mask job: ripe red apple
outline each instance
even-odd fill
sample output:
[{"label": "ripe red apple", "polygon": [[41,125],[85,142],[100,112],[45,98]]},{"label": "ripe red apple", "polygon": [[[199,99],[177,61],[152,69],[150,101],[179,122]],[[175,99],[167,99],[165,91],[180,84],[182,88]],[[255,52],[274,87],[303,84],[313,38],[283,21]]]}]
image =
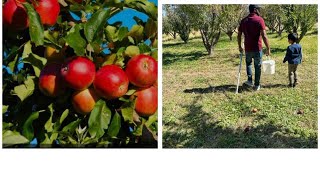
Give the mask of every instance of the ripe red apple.
[{"label": "ripe red apple", "polygon": [[28,17],[26,10],[22,4],[21,3],[21,2],[25,2],[25,0],[9,0],[5,2],[3,6],[3,19],[4,27],[7,27],[13,30],[21,30],[25,29],[29,26],[29,22]]},{"label": "ripe red apple", "polygon": [[54,97],[55,97],[63,93],[65,89],[65,86],[62,78],[60,74],[60,71],[61,65],[53,63],[54,64],[49,64],[44,67],[41,71],[39,78],[39,88],[41,92],[47,96]]},{"label": "ripe red apple", "polygon": [[84,115],[90,113],[94,107],[96,102],[100,99],[99,98],[94,90],[94,89],[91,88],[80,91],[74,92],[74,94],[72,96],[72,104],[76,112],[77,112]]},{"label": "ripe red apple", "polygon": [[152,86],[149,88],[145,89],[135,92],[134,96],[136,96],[136,100],[135,107],[136,112],[141,116],[148,116],[152,115],[156,112],[158,105],[158,89]]},{"label": "ripe red apple", "polygon": [[100,96],[106,99],[115,99],[120,97],[124,95],[128,90],[129,81],[128,78],[123,70],[119,67],[115,65],[105,65],[97,71],[93,84],[96,91]]},{"label": "ripe red apple", "polygon": [[128,77],[130,82],[134,85],[140,87],[149,87],[154,84],[157,79],[157,74],[158,70],[157,61],[153,58],[151,56],[140,54],[142,55],[139,55],[135,56],[128,61],[125,71]]},{"label": "ripe red apple", "polygon": [[58,0],[39,0],[35,2],[33,2],[33,4],[40,17],[42,24],[47,25],[53,26],[56,22],[59,14],[60,12],[60,6],[58,2]]},{"label": "ripe red apple", "polygon": [[92,83],[94,79],[95,75],[95,66],[93,62],[89,59],[85,57],[77,56],[72,58],[65,63],[64,64],[61,69],[61,74],[67,85],[73,89],[78,90],[82,90],[88,88]]}]

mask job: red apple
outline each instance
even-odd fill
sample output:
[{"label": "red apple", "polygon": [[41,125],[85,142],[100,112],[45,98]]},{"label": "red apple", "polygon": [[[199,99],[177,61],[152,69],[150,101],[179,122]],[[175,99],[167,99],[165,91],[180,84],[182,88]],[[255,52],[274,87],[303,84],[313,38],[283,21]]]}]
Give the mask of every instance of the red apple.
[{"label": "red apple", "polygon": [[136,100],[135,107],[136,112],[141,116],[148,116],[152,115],[157,111],[158,103],[158,89],[152,86],[149,88],[145,89],[135,92],[134,96],[136,96]]},{"label": "red apple", "polygon": [[35,2],[33,2],[33,4],[40,17],[42,24],[52,26],[57,22],[57,19],[60,12],[60,6],[58,2],[58,0],[39,0]]},{"label": "red apple", "polygon": [[21,3],[21,2],[25,2],[25,0],[9,0],[5,2],[3,6],[3,19],[4,27],[7,27],[13,30],[21,30],[25,29],[29,26],[29,22],[28,17],[26,10],[22,4]]},{"label": "red apple", "polygon": [[78,56],[72,58],[65,63],[64,64],[61,69],[61,73],[67,85],[73,89],[78,90],[82,90],[88,88],[92,83],[94,79],[95,75],[95,66],[93,62],[89,59],[85,57]]},{"label": "red apple", "polygon": [[60,74],[60,71],[61,65],[53,63],[53,64],[46,65],[41,71],[39,78],[39,88],[41,92],[47,96],[54,97],[55,97],[63,93],[65,89],[65,86],[62,78]]},{"label": "red apple", "polygon": [[96,94],[94,90],[95,89],[90,88],[84,90],[75,92],[72,96],[72,104],[76,112],[77,112],[84,115],[90,113],[94,107],[99,98]]},{"label": "red apple", "polygon": [[125,71],[128,77],[130,82],[134,85],[140,87],[149,87],[154,84],[157,79],[157,74],[158,70],[157,61],[153,58],[151,56],[140,54],[142,55],[139,55],[135,56],[128,61]]},{"label": "red apple", "polygon": [[97,71],[93,84],[96,91],[100,96],[106,99],[115,99],[120,97],[124,95],[128,90],[129,81],[128,78],[123,70],[119,67],[115,65],[105,65]]}]

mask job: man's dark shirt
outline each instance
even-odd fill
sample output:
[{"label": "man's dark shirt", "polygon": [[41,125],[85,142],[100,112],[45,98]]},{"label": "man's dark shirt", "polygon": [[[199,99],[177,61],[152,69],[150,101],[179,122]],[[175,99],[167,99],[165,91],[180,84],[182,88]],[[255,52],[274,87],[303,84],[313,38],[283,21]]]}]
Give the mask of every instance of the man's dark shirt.
[{"label": "man's dark shirt", "polygon": [[245,51],[248,52],[257,52],[261,50],[262,50],[262,45],[261,30],[265,30],[265,23],[262,17],[261,17],[254,13],[250,13],[248,16],[243,19],[242,20],[239,27],[239,33],[243,32],[245,37],[244,39]]}]

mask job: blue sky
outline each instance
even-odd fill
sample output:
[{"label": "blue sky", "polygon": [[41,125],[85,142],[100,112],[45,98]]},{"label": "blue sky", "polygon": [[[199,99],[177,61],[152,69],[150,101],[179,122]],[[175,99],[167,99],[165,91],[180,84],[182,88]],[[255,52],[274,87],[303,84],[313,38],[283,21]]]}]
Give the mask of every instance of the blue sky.
[{"label": "blue sky", "polygon": [[[122,25],[131,29],[131,28],[135,23],[136,25],[135,19],[134,21],[133,17],[136,16],[138,17],[145,22],[148,18],[148,16],[143,13],[136,11],[132,9],[127,9],[123,11],[114,16],[115,17],[110,18],[108,22],[112,24],[113,23],[117,21],[122,21],[123,24]],[[154,3],[157,7],[158,5],[158,0],[149,0],[149,1]]]},{"label": "blue sky", "polygon": [[[120,21],[122,22],[122,26],[128,27],[129,31],[133,25],[136,24],[135,19],[134,21],[133,17],[136,16],[145,22],[147,21],[148,17],[146,14],[142,13],[132,9],[125,9],[114,16],[107,21],[111,24],[112,24],[118,21]],[[72,16],[75,20],[80,20],[80,17],[75,14],[70,12]],[[158,5],[158,0],[149,0],[149,1],[154,3],[157,7]],[[91,16],[91,14],[88,14],[87,16],[88,20]]]}]

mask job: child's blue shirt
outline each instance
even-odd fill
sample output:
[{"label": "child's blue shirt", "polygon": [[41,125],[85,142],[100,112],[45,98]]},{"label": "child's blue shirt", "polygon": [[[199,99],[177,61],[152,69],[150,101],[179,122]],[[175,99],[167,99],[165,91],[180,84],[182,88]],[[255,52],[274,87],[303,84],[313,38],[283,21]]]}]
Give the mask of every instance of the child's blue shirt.
[{"label": "child's blue shirt", "polygon": [[288,46],[285,58],[284,57],[284,62],[287,61],[288,61],[289,64],[301,64],[302,60],[302,49],[300,44],[297,44],[295,43],[293,44],[289,46]]}]

